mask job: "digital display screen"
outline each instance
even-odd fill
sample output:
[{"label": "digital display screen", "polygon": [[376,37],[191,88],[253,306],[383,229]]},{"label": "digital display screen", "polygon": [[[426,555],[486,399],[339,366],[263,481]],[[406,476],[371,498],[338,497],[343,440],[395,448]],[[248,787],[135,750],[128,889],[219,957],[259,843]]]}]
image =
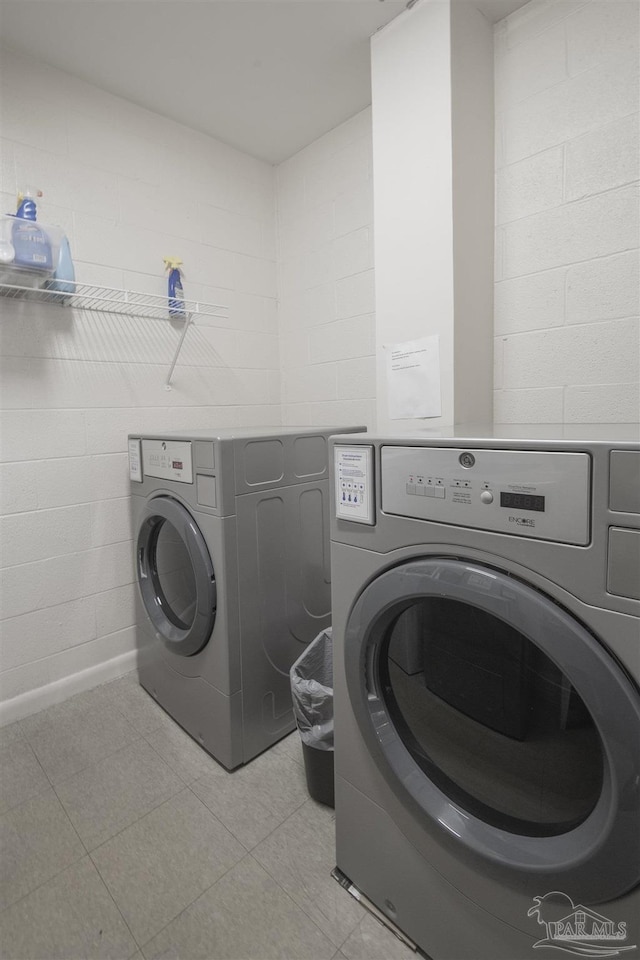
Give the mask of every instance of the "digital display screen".
[{"label": "digital display screen", "polygon": [[515,509],[544,512],[545,508],[545,497],[537,495],[525,494],[506,492],[500,492],[500,506]]}]

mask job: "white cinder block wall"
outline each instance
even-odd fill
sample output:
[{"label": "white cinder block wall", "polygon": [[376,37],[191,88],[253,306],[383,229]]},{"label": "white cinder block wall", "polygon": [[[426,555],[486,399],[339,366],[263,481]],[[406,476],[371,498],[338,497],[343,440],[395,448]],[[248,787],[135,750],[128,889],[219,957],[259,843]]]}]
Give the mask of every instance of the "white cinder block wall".
[{"label": "white cinder block wall", "polygon": [[[177,334],[168,323],[75,313],[58,306],[18,304],[0,298],[2,437],[0,471],[1,628],[0,651],[1,720],[22,714],[130,667],[134,651],[133,574],[128,507],[127,432],[281,422],[276,294],[274,168],[52,69],[6,52],[2,58],[2,122],[0,210],[13,213],[17,190],[28,184],[45,191],[37,209],[40,221],[61,224],[69,237],[78,281],[165,295],[162,256],[174,255],[184,259],[186,297],[229,306],[228,319],[204,321],[189,331],[170,392],[163,387]],[[79,671],[94,671],[91,681]]]},{"label": "white cinder block wall", "polygon": [[[44,190],[39,219],[59,223],[69,235],[80,281],[163,294],[162,256],[175,255],[184,259],[187,297],[229,306],[228,318],[204,322],[189,333],[170,393],[163,388],[177,333],[167,325],[0,301],[2,436],[0,463],[0,671],[0,720],[10,719],[128,668],[134,650],[132,555],[127,501],[126,434],[131,431],[274,423],[360,422],[374,428],[375,384],[371,111],[365,110],[278,167],[274,168],[40,64],[3,51],[1,81],[0,210],[14,211],[16,190],[29,184]],[[497,226],[496,233],[495,410],[498,421],[624,421],[638,418],[638,5],[624,0],[534,0],[496,27]]]},{"label": "white cinder block wall", "polygon": [[360,424],[373,427],[375,414],[375,333],[373,255],[373,214],[371,112],[368,108],[300,151],[277,168],[277,198],[279,246],[280,344],[282,367],[283,422],[290,424]]},{"label": "white cinder block wall", "polygon": [[[632,422],[640,417],[638,321],[638,64],[638,5],[636,0],[534,0],[495,26],[496,184],[494,417],[499,422]],[[365,165],[362,154],[370,152],[370,110],[365,111],[312,144],[278,168],[279,276],[283,415],[286,422],[321,423],[345,415],[374,426],[374,305],[371,245],[373,230],[371,160]]]},{"label": "white cinder block wall", "polygon": [[639,313],[638,204],[639,63],[640,7],[636,0],[574,0],[570,2],[533,1],[495,26],[497,165],[495,327],[495,419],[499,422],[628,422],[640,417],[638,318]]}]

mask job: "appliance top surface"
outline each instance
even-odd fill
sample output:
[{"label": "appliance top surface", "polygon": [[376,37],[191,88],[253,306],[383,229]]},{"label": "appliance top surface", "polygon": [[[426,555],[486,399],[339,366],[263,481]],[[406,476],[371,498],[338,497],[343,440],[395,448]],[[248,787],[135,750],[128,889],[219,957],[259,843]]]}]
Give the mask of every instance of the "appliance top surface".
[{"label": "appliance top surface", "polygon": [[143,439],[189,441],[207,441],[237,439],[254,439],[271,438],[296,435],[310,436],[316,434],[336,434],[351,430],[364,431],[365,427],[342,424],[335,426],[271,426],[248,428],[214,428],[203,430],[186,430],[177,431],[129,434],[130,439]]},{"label": "appliance top surface", "polygon": [[398,444],[408,446],[454,441],[467,445],[490,441],[511,441],[519,443],[554,442],[565,442],[617,444],[640,444],[640,423],[614,424],[597,423],[593,424],[459,424],[452,426],[426,427],[410,433],[384,434],[369,433],[359,438],[348,435],[344,437],[344,442],[372,442]]}]

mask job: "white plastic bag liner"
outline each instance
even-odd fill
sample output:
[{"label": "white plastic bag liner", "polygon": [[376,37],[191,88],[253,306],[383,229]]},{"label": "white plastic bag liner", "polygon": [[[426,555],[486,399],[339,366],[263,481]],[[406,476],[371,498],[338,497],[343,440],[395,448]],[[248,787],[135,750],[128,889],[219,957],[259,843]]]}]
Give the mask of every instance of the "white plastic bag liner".
[{"label": "white plastic bag liner", "polygon": [[331,751],[334,747],[333,685],[332,630],[328,627],[314,639],[290,668],[290,676],[293,707],[302,742],[319,750]]}]

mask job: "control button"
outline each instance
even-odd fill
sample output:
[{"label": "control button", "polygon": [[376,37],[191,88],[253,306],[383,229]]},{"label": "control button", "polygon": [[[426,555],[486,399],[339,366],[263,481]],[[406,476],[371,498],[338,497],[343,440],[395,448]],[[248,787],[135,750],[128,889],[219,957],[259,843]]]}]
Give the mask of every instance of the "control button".
[{"label": "control button", "polygon": [[436,498],[445,498],[446,490],[444,486],[438,486],[434,488],[434,494]]},{"label": "control button", "polygon": [[492,503],[494,498],[492,492],[488,490],[483,490],[481,494],[480,493],[480,498],[481,502],[488,504]]},{"label": "control button", "polygon": [[409,495],[416,495],[416,484],[414,483],[407,483],[406,486],[406,493]]},{"label": "control button", "polygon": [[432,486],[426,486],[424,490],[425,496],[433,498],[435,495],[435,488]]},{"label": "control button", "polygon": [[416,491],[419,496],[424,496],[426,495],[427,489],[424,484],[417,484],[416,487]]}]

